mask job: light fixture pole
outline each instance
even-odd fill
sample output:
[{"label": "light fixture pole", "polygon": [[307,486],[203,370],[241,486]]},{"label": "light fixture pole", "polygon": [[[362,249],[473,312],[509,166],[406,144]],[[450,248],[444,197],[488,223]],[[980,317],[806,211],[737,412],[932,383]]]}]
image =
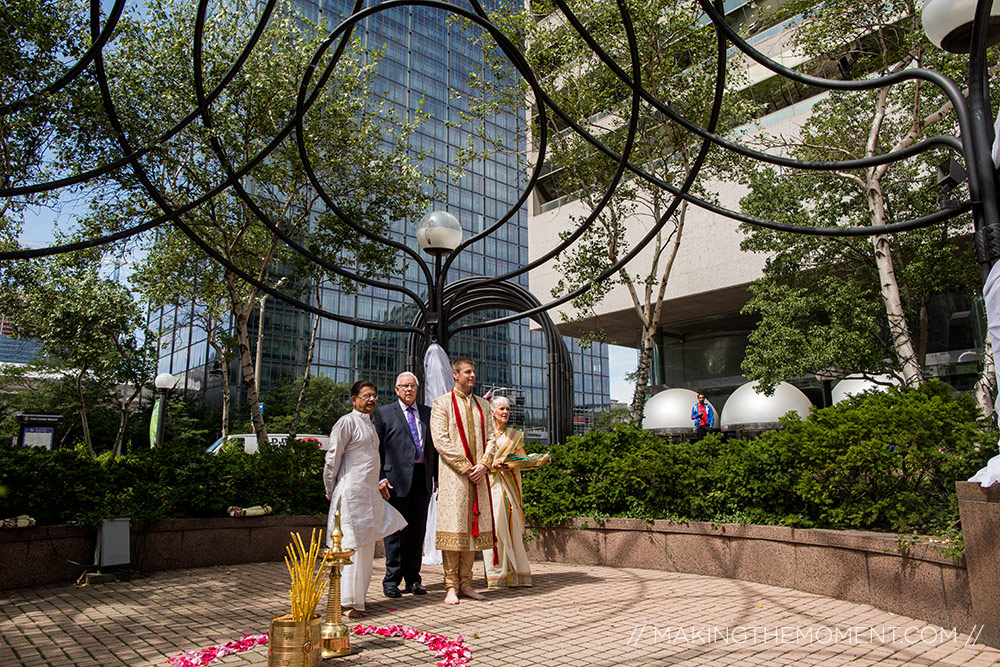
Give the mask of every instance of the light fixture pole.
[{"label": "light fixture pole", "polygon": [[154,407],[155,429],[155,436],[152,442],[152,447],[163,444],[165,422],[167,409],[167,397],[171,389],[176,385],[178,378],[169,373],[164,372],[157,375],[154,380],[154,385],[159,395],[156,406]]},{"label": "light fixture pole", "polygon": [[994,137],[993,115],[989,105],[989,87],[986,54],[987,47],[1000,39],[1000,2],[992,0],[927,0],[922,11],[922,22],[925,33],[932,43],[949,52],[969,55],[968,78],[968,91],[969,137],[963,137],[975,233],[976,255],[985,279],[1000,256],[1000,203],[997,199],[998,191],[997,171],[992,156]]},{"label": "light fixture pole", "polygon": [[435,257],[435,267],[431,283],[428,287],[428,309],[426,323],[428,340],[437,343],[447,352],[447,317],[443,310],[444,281],[441,272],[442,258],[455,250],[462,242],[463,232],[459,221],[451,214],[445,211],[431,211],[424,216],[418,224],[416,236],[421,249]]}]

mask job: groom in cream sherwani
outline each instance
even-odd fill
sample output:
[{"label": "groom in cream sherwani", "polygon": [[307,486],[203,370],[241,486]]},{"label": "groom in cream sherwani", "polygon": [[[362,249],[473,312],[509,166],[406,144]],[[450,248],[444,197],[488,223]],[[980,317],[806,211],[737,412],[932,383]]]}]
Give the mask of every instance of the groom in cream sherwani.
[{"label": "groom in cream sherwani", "polygon": [[447,604],[459,604],[459,596],[479,600],[485,599],[472,588],[472,574],[475,552],[493,548],[494,540],[488,471],[492,464],[495,446],[489,402],[472,394],[476,379],[475,363],[467,357],[458,357],[451,363],[455,386],[451,391],[434,399],[431,410],[430,427],[433,443],[440,457],[439,474],[439,501],[436,518],[436,547],[442,551]]}]

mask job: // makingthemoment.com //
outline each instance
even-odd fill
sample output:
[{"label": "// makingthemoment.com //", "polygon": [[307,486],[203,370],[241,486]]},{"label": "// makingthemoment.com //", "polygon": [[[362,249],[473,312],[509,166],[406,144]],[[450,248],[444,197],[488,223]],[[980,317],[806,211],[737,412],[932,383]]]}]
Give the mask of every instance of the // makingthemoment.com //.
[{"label": "// makingthemoment.com //", "polygon": [[689,644],[700,645],[715,644],[740,646],[797,644],[802,645],[816,644],[823,645],[841,644],[860,645],[918,645],[937,646],[948,644],[959,646],[975,646],[984,627],[975,625],[968,634],[960,633],[957,628],[948,629],[932,626],[840,626],[818,625],[794,626],[773,626],[759,625],[726,627],[709,625],[661,626],[650,624],[636,624],[626,642],[626,646],[642,647],[669,644]]}]

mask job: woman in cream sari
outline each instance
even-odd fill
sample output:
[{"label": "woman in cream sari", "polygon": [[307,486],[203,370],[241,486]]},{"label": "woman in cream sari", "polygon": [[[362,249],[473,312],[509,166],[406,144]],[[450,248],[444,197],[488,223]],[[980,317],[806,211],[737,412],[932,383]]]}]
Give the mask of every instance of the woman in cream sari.
[{"label": "woman in cream sari", "polygon": [[494,464],[490,474],[490,482],[494,525],[497,541],[496,549],[484,552],[488,588],[531,586],[530,568],[524,543],[524,518],[522,502],[521,469],[538,467],[549,462],[549,455],[527,455],[523,446],[523,432],[506,426],[510,415],[510,402],[505,396],[493,397],[491,403],[496,443]]}]

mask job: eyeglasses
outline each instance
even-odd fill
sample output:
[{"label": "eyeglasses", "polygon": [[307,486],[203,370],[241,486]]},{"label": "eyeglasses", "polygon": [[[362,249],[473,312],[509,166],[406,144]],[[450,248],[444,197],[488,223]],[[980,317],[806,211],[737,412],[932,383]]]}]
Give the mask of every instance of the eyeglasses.
[{"label": "eyeglasses", "polygon": [[395,385],[398,387],[396,388],[405,389],[416,389],[417,385],[412,383],[410,384],[401,384]]},{"label": "eyeglasses", "polygon": [[367,394],[361,394],[360,393],[359,398],[366,400],[372,400],[377,398],[377,394],[369,393],[365,393]]}]

